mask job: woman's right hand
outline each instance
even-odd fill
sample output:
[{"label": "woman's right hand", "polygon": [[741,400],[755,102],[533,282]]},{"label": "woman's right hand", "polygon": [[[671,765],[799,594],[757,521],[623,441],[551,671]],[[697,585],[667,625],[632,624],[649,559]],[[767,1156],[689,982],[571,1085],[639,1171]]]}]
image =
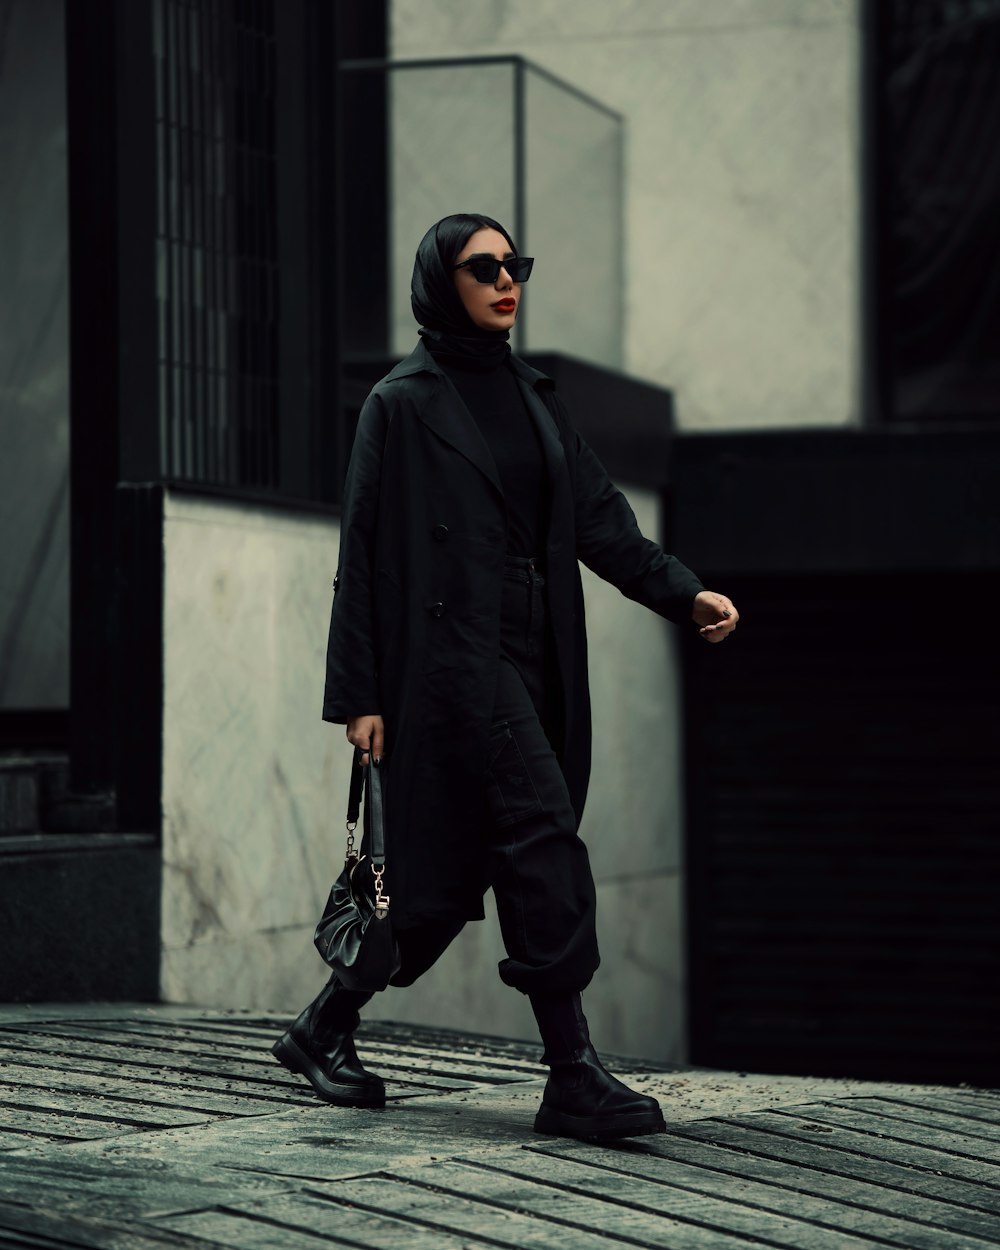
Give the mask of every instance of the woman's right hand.
[{"label": "woman's right hand", "polygon": [[384,746],[384,719],[378,715],[353,717],[347,722],[346,731],[347,740],[353,745],[365,750],[362,761],[365,766],[369,763],[369,750],[374,755],[376,760],[381,760]]}]

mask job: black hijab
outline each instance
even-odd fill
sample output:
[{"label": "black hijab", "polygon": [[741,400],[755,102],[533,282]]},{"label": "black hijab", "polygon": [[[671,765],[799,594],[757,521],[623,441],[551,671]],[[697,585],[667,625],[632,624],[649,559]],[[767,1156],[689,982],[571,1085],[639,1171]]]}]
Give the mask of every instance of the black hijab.
[{"label": "black hijab", "polygon": [[500,223],[487,216],[479,214],[454,214],[440,220],[426,232],[417,249],[411,283],[411,306],[415,318],[422,327],[419,332],[430,350],[439,360],[489,368],[501,365],[509,354],[509,330],[485,330],[476,325],[469,316],[455,287],[453,266],[457,257],[468,240],[476,231],[486,228],[493,229],[502,234],[516,255],[517,250],[508,233]]}]

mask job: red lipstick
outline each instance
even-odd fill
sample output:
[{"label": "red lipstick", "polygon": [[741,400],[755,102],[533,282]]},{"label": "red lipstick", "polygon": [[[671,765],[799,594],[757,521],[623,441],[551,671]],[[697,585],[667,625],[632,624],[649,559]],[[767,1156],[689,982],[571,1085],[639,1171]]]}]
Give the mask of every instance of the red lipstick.
[{"label": "red lipstick", "polygon": [[503,299],[492,304],[492,308],[501,313],[506,313],[513,312],[516,307],[516,302],[512,299]]}]

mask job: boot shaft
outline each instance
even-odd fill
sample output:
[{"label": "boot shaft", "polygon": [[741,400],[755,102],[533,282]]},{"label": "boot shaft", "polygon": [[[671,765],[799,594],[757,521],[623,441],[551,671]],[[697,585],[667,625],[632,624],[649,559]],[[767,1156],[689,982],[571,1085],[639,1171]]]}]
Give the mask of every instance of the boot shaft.
[{"label": "boot shaft", "polygon": [[589,1028],[583,1011],[581,995],[577,993],[557,995],[530,995],[529,999],[544,1047],[542,1062],[550,1066],[572,1062],[587,1051],[590,1046]]},{"label": "boot shaft", "polygon": [[359,1010],[373,997],[371,993],[348,990],[339,983],[334,975],[329,980],[314,1000],[306,1007],[292,1026],[291,1032],[320,1044],[353,1034],[360,1023]]}]

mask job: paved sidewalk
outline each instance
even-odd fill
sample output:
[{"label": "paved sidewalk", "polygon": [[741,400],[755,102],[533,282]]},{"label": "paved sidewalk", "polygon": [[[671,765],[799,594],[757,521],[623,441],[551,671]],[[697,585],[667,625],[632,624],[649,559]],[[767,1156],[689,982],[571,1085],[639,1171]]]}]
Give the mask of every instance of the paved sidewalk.
[{"label": "paved sidewalk", "polygon": [[915,1250],[965,1250],[1000,1245],[1000,1091],[773,1077],[699,1070],[669,1071],[618,1060],[617,1072],[663,1102],[668,1133],[601,1147],[534,1135],[531,1125],[544,1081],[538,1045],[385,1023],[363,1025],[358,1050],[387,1080],[389,1103],[384,1112],[328,1108],[272,1060],[267,1048],[284,1021],[257,1013],[140,1006],[0,1007],[0,1246],[141,1250],[163,1247],[316,1250],[320,1246],[415,1250],[602,1250],[624,1246],[729,1250],[764,1246],[801,1250],[850,1250],[889,1246]]}]

